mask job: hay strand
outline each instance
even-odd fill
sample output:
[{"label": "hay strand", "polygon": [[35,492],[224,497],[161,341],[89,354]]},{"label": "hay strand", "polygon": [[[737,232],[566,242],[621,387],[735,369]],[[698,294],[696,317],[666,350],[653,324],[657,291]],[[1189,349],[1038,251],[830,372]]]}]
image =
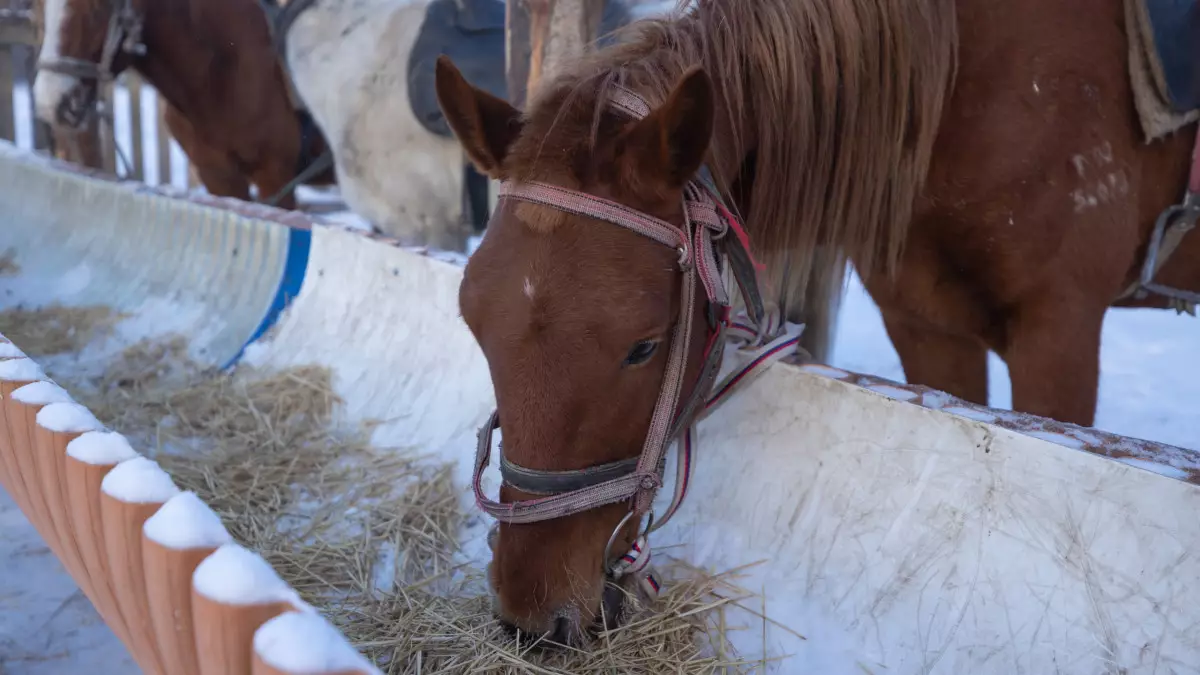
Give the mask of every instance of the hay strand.
[{"label": "hay strand", "polygon": [[365,654],[389,674],[549,673],[745,673],[764,664],[740,660],[730,642],[724,612],[757,596],[735,585],[740,569],[716,576],[679,563],[665,571],[672,582],[653,607],[634,604],[623,626],[599,633],[587,648],[543,650],[530,636],[512,636],[494,619],[483,571],[455,557],[465,518],[449,464],[422,457],[411,448],[375,447],[369,441],[372,424],[348,426],[337,422],[338,399],[327,368],[303,367],[268,373],[244,367],[233,374],[212,372],[187,359],[186,341],[177,337],[132,345],[100,375],[83,382],[57,378],[107,425],[121,432],[160,463],[183,489],[193,490],[218,513],[236,540],[261,554],[304,599],[319,609]]}]

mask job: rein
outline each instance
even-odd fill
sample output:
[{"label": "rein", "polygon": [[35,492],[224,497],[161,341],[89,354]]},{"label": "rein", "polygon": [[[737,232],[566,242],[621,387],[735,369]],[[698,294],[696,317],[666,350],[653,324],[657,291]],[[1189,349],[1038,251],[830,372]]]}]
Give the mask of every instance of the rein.
[{"label": "rein", "polygon": [[[649,571],[650,554],[648,535],[668,523],[685,498],[694,466],[692,428],[723,401],[777,361],[797,352],[801,326],[782,322],[776,309],[766,310],[758,287],[757,266],[749,250],[749,241],[738,219],[724,206],[707,168],[685,186],[683,198],[684,223],[681,227],[600,197],[539,182],[501,184],[498,198],[520,200],[603,221],[626,228],[677,251],[682,282],[681,315],[672,334],[666,370],[644,445],[638,457],[572,471],[546,471],[521,467],[499,454],[502,482],[537,498],[502,504],[485,496],[481,478],[490,460],[493,434],[502,422],[495,410],[479,432],[473,480],[476,505],[501,523],[526,524],[559,518],[628,500],[631,509],[611,535],[605,553],[606,572],[615,579],[634,573],[647,596],[656,597],[661,587]],[[690,393],[684,396],[684,380],[697,312],[704,312],[708,332],[701,371]],[[679,439],[674,496],[664,516],[656,521],[650,507],[664,480],[666,451]],[[608,102],[618,111],[636,120],[649,115],[650,107],[641,96],[618,85]],[[609,549],[630,520],[649,513],[649,523],[628,552],[612,563]],[[717,385],[727,339],[752,352],[749,361]],[[727,266],[742,293],[747,315],[731,322],[731,300],[722,275]]]},{"label": "rein", "polygon": [[146,47],[142,40],[143,18],[133,6],[133,0],[117,0],[110,16],[107,31],[100,58],[98,62],[70,57],[59,57],[49,60],[39,60],[36,65],[36,69],[53,72],[82,80],[94,80],[98,83],[107,83],[113,81],[116,75],[113,71],[113,65],[119,53],[124,53],[139,57],[146,55]]}]

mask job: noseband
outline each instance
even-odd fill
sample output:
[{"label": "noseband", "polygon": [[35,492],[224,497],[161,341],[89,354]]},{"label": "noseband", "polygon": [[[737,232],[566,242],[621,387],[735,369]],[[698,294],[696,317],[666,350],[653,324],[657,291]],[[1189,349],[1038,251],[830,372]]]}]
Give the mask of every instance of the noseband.
[{"label": "noseband", "polygon": [[143,19],[133,6],[133,0],[116,0],[111,13],[104,43],[99,61],[97,62],[69,57],[58,57],[52,60],[38,60],[37,69],[53,72],[83,80],[93,80],[97,82],[109,82],[114,79],[113,64],[119,52],[141,57],[146,54],[146,48],[142,40]]},{"label": "noseband", "polygon": [[[498,197],[523,201],[622,226],[678,252],[678,271],[682,274],[681,315],[672,334],[666,371],[640,456],[573,471],[545,471],[518,466],[499,453],[502,482],[537,498],[507,503],[493,501],[484,494],[480,481],[490,459],[493,433],[501,424],[496,410],[480,431],[472,486],[478,507],[499,521],[511,524],[527,524],[564,517],[618,502],[631,501],[630,511],[611,535],[605,553],[606,572],[615,578],[636,573],[646,594],[656,596],[660,586],[649,574],[648,534],[669,522],[686,495],[692,469],[692,427],[731,393],[778,360],[797,351],[801,326],[782,324],[776,310],[766,311],[759,289],[756,266],[741,224],[723,204],[706,168],[685,187],[683,201],[684,223],[681,227],[600,197],[543,183],[502,183]],[[626,524],[650,512],[654,497],[663,485],[666,450],[675,439],[681,440],[677,460],[674,498],[663,517],[655,521],[651,512],[648,528],[636,538],[633,549],[612,564],[609,550]],[[684,380],[697,312],[705,312],[708,332],[701,371],[690,393],[684,398]],[[714,387],[723,359],[726,338],[737,340],[754,351],[748,363]],[[640,95],[617,85],[608,101],[616,110],[636,120],[649,115],[650,107]],[[740,288],[748,315],[744,321],[730,321],[731,301],[722,277],[726,265]],[[707,302],[697,295],[702,288]]]}]

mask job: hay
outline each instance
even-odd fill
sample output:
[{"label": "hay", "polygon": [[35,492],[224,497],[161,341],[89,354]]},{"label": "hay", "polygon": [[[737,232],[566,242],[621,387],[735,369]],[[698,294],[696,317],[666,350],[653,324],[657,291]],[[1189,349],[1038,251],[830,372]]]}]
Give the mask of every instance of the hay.
[{"label": "hay", "polygon": [[111,333],[115,323],[126,317],[107,306],[96,305],[86,306],[65,306],[55,303],[38,309],[13,308],[0,312],[0,332],[31,357],[46,356],[78,351],[97,338]]},{"label": "hay", "polygon": [[9,248],[0,254],[0,276],[14,276],[19,274],[21,268],[16,261],[16,256],[15,249]]},{"label": "hay", "polygon": [[182,488],[194,491],[219,514],[237,541],[259,552],[305,600],[321,610],[356,646],[388,673],[689,673],[742,672],[752,665],[738,660],[726,637],[724,610],[753,596],[735,585],[733,575],[715,576],[676,565],[668,590],[652,608],[635,605],[623,627],[599,635],[588,649],[538,650],[528,636],[513,638],[493,618],[482,571],[456,562],[457,539],[464,520],[450,465],[419,456],[408,448],[375,448],[368,441],[371,424],[346,429],[335,422],[339,403],[326,368],[308,367],[268,373],[243,368],[235,375],[207,372],[186,357],[186,342],[177,339],[134,345],[100,376],[83,383],[63,383],[100,418],[150,452]]}]

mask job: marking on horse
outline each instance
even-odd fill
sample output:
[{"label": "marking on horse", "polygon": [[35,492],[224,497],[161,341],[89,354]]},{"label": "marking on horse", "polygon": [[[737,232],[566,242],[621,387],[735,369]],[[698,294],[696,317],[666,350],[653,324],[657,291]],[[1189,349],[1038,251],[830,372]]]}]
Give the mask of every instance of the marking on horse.
[{"label": "marking on horse", "polygon": [[525,277],[523,284],[523,293],[531,302],[534,298],[535,288],[529,277]]},{"label": "marking on horse", "polygon": [[1087,152],[1072,156],[1071,162],[1084,185],[1071,191],[1076,213],[1120,199],[1129,193],[1129,183],[1125,168],[1113,166],[1114,155],[1111,143],[1106,141]]},{"label": "marking on horse", "polygon": [[[44,121],[53,123],[56,109],[62,99],[78,83],[75,78],[51,71],[39,71],[35,77],[33,84],[37,116]],[[61,47],[62,28],[67,19],[68,11],[68,0],[46,0],[44,5],[43,40],[38,59],[44,61],[54,61],[62,58]]]}]

